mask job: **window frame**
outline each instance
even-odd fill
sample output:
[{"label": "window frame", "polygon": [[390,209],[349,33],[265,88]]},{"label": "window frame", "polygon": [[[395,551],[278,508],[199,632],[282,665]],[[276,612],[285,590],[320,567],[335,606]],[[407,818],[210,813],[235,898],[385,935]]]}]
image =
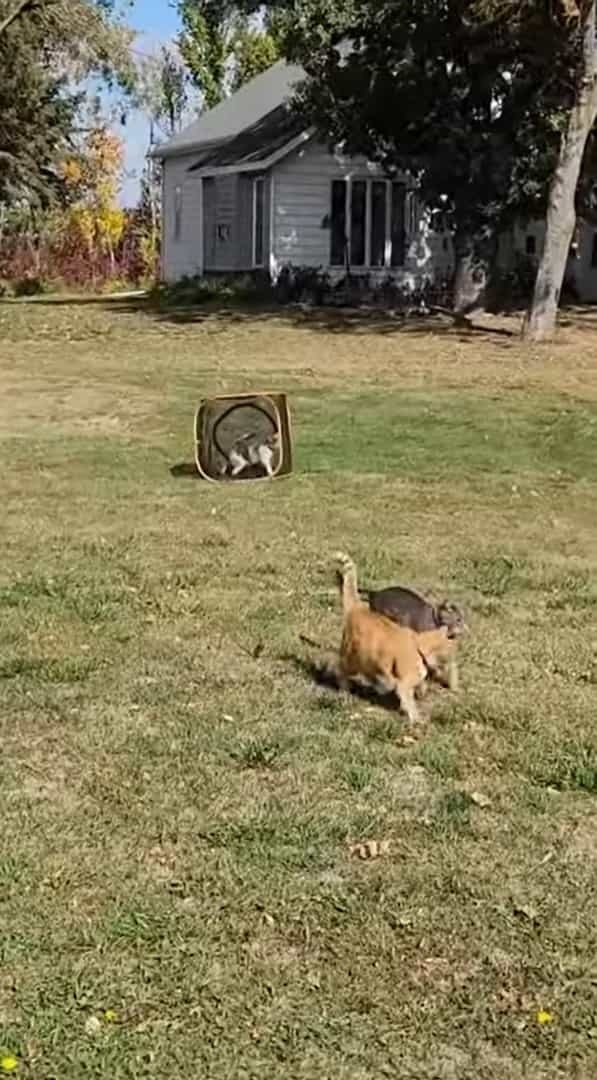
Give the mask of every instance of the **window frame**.
[{"label": "window frame", "polygon": [[[265,266],[266,254],[265,231],[266,210],[265,203],[265,176],[258,176],[253,178],[252,185],[252,265],[253,269],[263,269]],[[257,194],[259,185],[261,185],[262,199],[261,230],[261,261],[257,262]]]},{"label": "window frame", "polygon": [[173,237],[175,242],[180,242],[182,235],[182,222],[183,200],[183,190],[182,185],[176,185],[174,189],[174,208]]},{"label": "window frame", "polygon": [[[410,192],[406,182],[383,177],[356,175],[352,177],[333,177],[330,184],[330,231],[329,264],[332,269],[347,268],[346,252],[350,253],[352,246],[352,191],[354,183],[366,183],[365,205],[365,240],[364,263],[354,264],[349,257],[348,264],[350,270],[365,272],[402,270],[406,265],[408,242],[408,201]],[[383,262],[375,265],[371,263],[373,216],[373,184],[385,183],[385,219],[384,226],[385,234]],[[333,215],[333,185],[338,182],[344,183],[345,189],[344,221],[345,233],[344,257],[341,263],[332,261]],[[403,210],[402,219],[403,251],[401,263],[392,264],[393,251],[392,218],[394,184],[403,188]]]}]

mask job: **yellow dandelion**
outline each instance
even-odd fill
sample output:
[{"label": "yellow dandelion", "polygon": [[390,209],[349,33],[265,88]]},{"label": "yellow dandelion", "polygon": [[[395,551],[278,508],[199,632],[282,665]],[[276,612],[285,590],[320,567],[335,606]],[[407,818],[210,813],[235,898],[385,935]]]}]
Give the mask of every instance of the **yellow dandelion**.
[{"label": "yellow dandelion", "polygon": [[8,1054],[0,1058],[0,1069],[5,1073],[10,1073],[15,1071],[18,1067],[18,1059],[13,1055]]},{"label": "yellow dandelion", "polygon": [[114,1023],[117,1019],[117,1015],[115,1011],[111,1009],[107,1009],[104,1013],[104,1020],[108,1023]]},{"label": "yellow dandelion", "polygon": [[539,1010],[536,1015],[537,1023],[542,1026],[544,1026],[552,1023],[554,1018],[552,1014],[548,1011],[544,1010]]}]

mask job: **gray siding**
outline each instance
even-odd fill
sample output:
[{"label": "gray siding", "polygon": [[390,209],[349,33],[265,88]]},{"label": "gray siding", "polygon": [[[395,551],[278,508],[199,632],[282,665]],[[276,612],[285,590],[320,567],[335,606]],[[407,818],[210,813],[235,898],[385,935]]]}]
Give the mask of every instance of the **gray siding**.
[{"label": "gray siding", "polygon": [[251,175],[240,175],[239,182],[238,236],[238,268],[242,270],[252,267],[253,249],[253,179]]},{"label": "gray siding", "polygon": [[203,260],[204,268],[213,267],[216,255],[216,232],[215,228],[216,212],[216,204],[215,199],[216,191],[214,178],[205,178],[203,182]]},{"label": "gray siding", "polygon": [[[310,143],[281,162],[274,170],[273,269],[286,265],[330,268],[330,236],[331,186],[334,179],[381,177],[380,169],[362,158],[350,158],[331,153],[323,146]],[[448,234],[438,236],[429,229],[426,219],[417,209],[414,199],[411,205],[412,212],[407,217],[407,250],[404,268],[392,272],[395,277],[413,281],[417,278],[450,270],[453,262],[452,242]],[[388,270],[380,268],[371,272],[379,276],[386,276]],[[342,274],[342,269],[334,268],[333,273]]]},{"label": "gray siding", "polygon": [[[575,285],[580,301],[590,303],[597,302],[597,267],[592,266],[593,237],[597,232],[597,226],[579,219],[577,231],[577,242],[576,253],[568,259],[565,277]],[[524,225],[518,225],[500,237],[498,256],[500,266],[505,269],[515,265],[518,258],[525,255],[527,237],[532,236],[535,241],[535,258],[540,258],[543,249],[546,224],[542,221],[532,221]]]},{"label": "gray siding", "polygon": [[[201,183],[187,171],[196,159],[196,153],[166,160],[163,164],[162,193],[162,277],[167,281],[175,281],[185,275],[191,275],[201,272]],[[176,213],[177,189],[180,189],[180,232],[177,238],[175,225]]]}]

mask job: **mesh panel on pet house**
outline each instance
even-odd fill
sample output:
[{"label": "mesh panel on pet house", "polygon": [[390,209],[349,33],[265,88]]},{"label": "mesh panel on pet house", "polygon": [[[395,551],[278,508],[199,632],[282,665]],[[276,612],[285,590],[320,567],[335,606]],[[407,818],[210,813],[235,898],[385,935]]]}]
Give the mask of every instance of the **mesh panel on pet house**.
[{"label": "mesh panel on pet house", "polygon": [[195,455],[198,472],[206,479],[213,481],[229,481],[266,479],[290,475],[292,468],[292,442],[289,410],[285,393],[270,393],[228,395],[206,399],[200,405],[195,416]]}]

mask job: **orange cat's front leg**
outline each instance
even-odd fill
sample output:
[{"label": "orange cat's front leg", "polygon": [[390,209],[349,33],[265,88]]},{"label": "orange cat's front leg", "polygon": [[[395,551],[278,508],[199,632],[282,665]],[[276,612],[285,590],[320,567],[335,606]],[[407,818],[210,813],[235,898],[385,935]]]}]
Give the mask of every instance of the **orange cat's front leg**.
[{"label": "orange cat's front leg", "polygon": [[449,690],[456,693],[459,689],[459,674],[457,665],[455,659],[451,658],[448,662],[446,669],[447,687]]},{"label": "orange cat's front leg", "polygon": [[411,724],[418,724],[420,721],[420,714],[415,701],[414,690],[415,689],[410,681],[402,680],[396,681],[396,691],[399,697],[402,710],[406,715]]},{"label": "orange cat's front leg", "polygon": [[415,688],[414,695],[416,700],[423,700],[426,696],[429,688],[429,684],[426,678]]},{"label": "orange cat's front leg", "polygon": [[442,686],[452,692],[457,692],[459,688],[459,677],[458,668],[454,657],[451,657],[443,663],[439,663],[433,670],[433,678]]}]

